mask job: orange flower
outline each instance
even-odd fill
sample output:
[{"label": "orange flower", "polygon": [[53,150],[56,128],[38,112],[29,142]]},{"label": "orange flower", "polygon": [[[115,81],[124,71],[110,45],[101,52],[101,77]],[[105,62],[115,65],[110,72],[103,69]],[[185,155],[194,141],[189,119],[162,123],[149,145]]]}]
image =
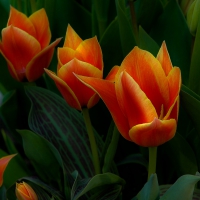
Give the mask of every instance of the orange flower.
[{"label": "orange flower", "polygon": [[16,183],[16,191],[15,189],[16,195],[18,200],[38,200],[38,198],[35,192],[31,187],[31,186],[24,182],[20,183]]},{"label": "orange flower", "polygon": [[77,75],[78,78],[89,87],[96,91],[103,100],[108,108],[114,120],[119,131],[125,139],[132,141],[141,146],[148,147],[153,147],[158,146],[170,140],[175,134],[177,125],[179,105],[179,95],[181,83],[181,73],[179,68],[172,66],[165,42],[164,41],[156,58],[148,52],[135,47],[126,57],[123,61],[120,67],[116,66],[110,72],[106,80],[81,76]]},{"label": "orange flower", "polygon": [[53,54],[55,46],[59,43],[60,39],[58,39],[49,45],[50,40],[51,36],[48,19],[46,13],[44,9],[39,10],[32,14],[29,18],[25,15],[14,8],[10,6],[10,15],[8,20],[7,27],[2,30],[2,41],[0,41],[0,51],[7,62],[8,68],[12,77],[18,81],[23,81],[26,79],[31,82],[37,79],[42,75],[44,71],[44,67],[48,67],[51,61]]},{"label": "orange flower", "polygon": [[74,75],[74,73],[90,77],[101,78],[103,77],[103,67],[102,52],[99,44],[96,37],[91,38],[83,41],[72,28],[69,24],[68,26],[66,36],[63,48],[58,48],[58,58],[57,75],[49,70],[45,69],[46,73],[53,79],[57,87],[63,96],[66,101],[70,106],[79,110],[82,110],[82,107],[90,108],[98,102],[99,98],[97,94],[91,89],[87,87],[78,80]]},{"label": "orange flower", "polygon": [[16,154],[12,154],[12,155],[5,156],[0,159],[0,188],[2,186],[3,182],[3,175],[5,170],[7,166],[10,161]]}]

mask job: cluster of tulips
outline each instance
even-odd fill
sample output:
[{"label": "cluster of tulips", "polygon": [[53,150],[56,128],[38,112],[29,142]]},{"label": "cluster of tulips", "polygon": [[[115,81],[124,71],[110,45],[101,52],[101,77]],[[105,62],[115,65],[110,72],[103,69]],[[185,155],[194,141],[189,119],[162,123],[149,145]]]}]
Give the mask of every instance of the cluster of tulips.
[{"label": "cluster of tulips", "polygon": [[[172,139],[176,133],[179,109],[179,95],[181,84],[181,72],[179,67],[173,67],[167,48],[167,45],[164,40],[156,57],[149,52],[138,47],[134,47],[123,60],[120,66],[114,66],[104,79],[103,74],[104,65],[101,47],[96,36],[85,40],[81,39],[72,27],[68,25],[63,47],[57,47],[57,71],[54,72],[47,69],[51,62],[55,48],[61,40],[61,37],[50,44],[51,38],[51,33],[47,16],[44,9],[40,9],[28,17],[24,14],[13,7],[10,7],[10,13],[7,25],[2,31],[2,38],[0,42],[0,52],[5,59],[11,76],[16,80],[20,82],[32,82],[38,79],[45,73],[52,79],[65,100],[72,108],[76,109],[84,114],[85,109],[89,109],[96,105],[101,97],[108,109],[118,130],[125,139],[143,147],[149,147],[149,151],[153,151],[159,146]],[[36,194],[32,188],[26,182],[16,183],[16,195],[19,200],[34,200],[38,199]],[[0,181],[3,185],[3,174],[9,161],[16,155],[11,155],[1,158],[0,163]],[[96,150],[94,146],[93,151],[93,160],[96,174],[101,173],[98,162],[98,153],[94,154]],[[155,171],[155,163],[149,166],[149,178]]]}]

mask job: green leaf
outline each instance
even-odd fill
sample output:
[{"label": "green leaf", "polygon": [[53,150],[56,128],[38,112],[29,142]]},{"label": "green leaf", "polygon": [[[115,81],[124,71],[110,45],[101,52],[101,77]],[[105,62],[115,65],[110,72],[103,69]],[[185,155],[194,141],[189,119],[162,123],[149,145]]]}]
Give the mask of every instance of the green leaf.
[{"label": "green leaf", "polygon": [[192,199],[194,188],[195,184],[200,180],[200,176],[198,175],[184,175],[180,177],[167,191],[160,199],[161,200],[175,200],[179,199],[184,200],[188,200]]},{"label": "green leaf", "polygon": [[14,131],[14,130],[17,126],[18,122],[17,118],[18,120],[17,114],[19,110],[18,106],[17,101],[16,91],[11,91],[7,93],[6,93],[3,97],[2,103],[0,109],[0,115],[4,123],[8,129],[8,130],[12,131],[10,130]]},{"label": "green leaf", "polygon": [[0,0],[0,7],[1,15],[0,26],[0,30],[1,30],[6,27],[7,22],[8,18],[9,8],[9,1],[5,0]]},{"label": "green leaf", "polygon": [[136,12],[137,20],[138,25],[142,26],[146,31],[149,31],[157,18],[162,12],[163,11],[163,7],[160,1],[161,0],[139,0],[141,1],[136,1],[135,5],[136,9],[135,8]]},{"label": "green leaf", "polygon": [[126,56],[132,49],[136,44],[132,28],[130,22],[129,17],[128,19],[127,15],[128,17],[127,12],[124,1],[122,0],[116,0],[117,15],[118,19],[119,27],[120,38],[123,52],[123,55]]},{"label": "green leaf", "polygon": [[106,76],[114,65],[121,65],[121,63],[124,57],[123,58],[123,54],[120,39],[119,27],[118,23],[118,18],[115,18],[110,24],[107,28],[102,37],[100,41],[101,48],[102,48],[104,63],[104,76]]},{"label": "green leaf", "polygon": [[182,76],[182,82],[187,85],[189,76],[190,57],[192,45],[192,37],[189,30],[182,12],[177,2],[178,1],[175,1],[171,0],[166,6],[163,13],[162,14],[156,21],[152,27],[152,29],[150,33],[150,36],[157,42],[160,47],[161,43],[165,40],[173,66],[177,66],[180,67]]},{"label": "green leaf", "polygon": [[144,29],[140,26],[139,29],[139,47],[142,49],[146,50],[150,52],[156,57],[159,50],[159,47],[157,43],[146,33]]},{"label": "green leaf", "polygon": [[22,157],[18,151],[15,146],[16,145],[15,143],[8,133],[4,130],[3,129],[1,130],[4,141],[5,144],[10,155],[11,154],[16,154],[17,152],[17,161],[22,169],[29,174],[30,172],[28,168],[27,167],[26,163],[24,162],[24,158]]},{"label": "green leaf", "polygon": [[149,179],[147,183],[146,183],[142,189],[137,195],[137,196],[132,199],[133,200],[158,200],[159,198],[159,187],[158,183],[157,176],[156,174],[152,174]]},{"label": "green leaf", "polygon": [[96,16],[100,38],[101,38],[101,37],[105,30],[107,26],[108,16],[108,12],[109,8],[110,0],[104,0],[100,1],[98,0],[94,0],[93,3],[95,12],[92,13],[96,15]]},{"label": "green leaf", "polygon": [[[169,141],[162,145],[158,147],[157,171],[157,172],[159,179],[159,183],[163,184],[163,182],[168,183],[170,182],[169,178],[171,175],[171,173],[175,173],[178,177],[183,175],[184,174],[194,174],[198,170],[196,157],[194,152],[191,146],[185,138],[178,133],[176,133],[174,137]],[[165,177],[165,181],[160,179],[164,178],[162,177]],[[168,171],[166,172],[168,173],[163,173],[164,170]]]},{"label": "green leaf", "polygon": [[[78,170],[80,176],[85,178],[93,176],[94,171],[92,163],[92,159],[90,147],[87,133],[82,115],[76,110],[70,107],[62,98],[55,94],[45,89],[37,87],[27,87],[26,90],[27,96],[30,98],[32,105],[29,117],[29,125],[32,130],[45,138],[53,144],[58,150],[63,160],[66,172],[70,174],[75,170]],[[94,131],[96,138],[97,144],[100,150],[102,148],[103,142],[99,135]]]},{"label": "green leaf", "polygon": [[[65,37],[67,26],[69,23],[77,33],[82,39],[85,39],[91,37],[92,33],[91,27],[91,13],[89,12],[83,7],[74,0],[66,1],[62,0],[60,1],[56,1],[55,21],[54,36],[57,37]],[[81,20],[81,24],[80,22]]]},{"label": "green leaf", "polygon": [[62,183],[61,183],[63,175],[62,173],[63,165],[61,157],[56,148],[49,142],[45,139],[38,135],[28,130],[18,130],[18,131],[22,137],[23,141],[23,145],[26,156],[27,156],[33,165],[38,174],[46,181],[48,182],[52,181],[52,180],[57,182],[57,184],[61,186]]},{"label": "green leaf", "polygon": [[[98,191],[100,186],[107,186],[107,187],[111,185],[119,185],[123,186],[125,183],[125,181],[123,179],[116,175],[111,173],[103,173],[105,174],[100,174],[96,175],[90,179],[83,179],[77,182],[76,183],[72,190],[72,195],[73,193],[71,200],[76,200],[83,195],[88,192],[96,188],[98,188]],[[106,189],[105,187],[104,189]],[[105,194],[105,191],[104,192]]]},{"label": "green leaf", "polygon": [[200,44],[199,46],[200,40],[200,20],[199,20],[196,34],[193,48],[191,61],[190,68],[189,81],[189,85],[190,89],[194,91],[195,92],[200,95],[199,79],[200,77],[200,67],[199,69],[200,58],[199,54],[200,50]]},{"label": "green leaf", "polygon": [[194,123],[195,127],[198,131],[200,134],[200,125],[199,121],[200,117],[200,96],[199,96],[191,90],[185,86],[183,85],[181,89],[180,95],[181,99],[181,104],[187,112]]}]

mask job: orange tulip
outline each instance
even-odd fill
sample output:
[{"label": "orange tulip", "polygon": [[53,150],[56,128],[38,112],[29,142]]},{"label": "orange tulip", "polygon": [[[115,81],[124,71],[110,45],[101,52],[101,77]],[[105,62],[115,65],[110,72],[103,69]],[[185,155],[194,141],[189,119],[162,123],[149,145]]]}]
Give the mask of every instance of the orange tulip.
[{"label": "orange tulip", "polygon": [[163,43],[156,58],[150,53],[135,47],[124,59],[120,67],[116,66],[112,69],[105,81],[104,80],[77,75],[78,78],[89,87],[96,91],[105,103],[108,108],[119,131],[125,139],[132,141],[141,146],[148,147],[153,147],[158,146],[168,141],[174,137],[176,130],[178,117],[179,103],[179,95],[181,83],[181,73],[179,68],[172,66],[165,42]]},{"label": "orange tulip", "polygon": [[55,46],[59,43],[60,39],[58,39],[49,45],[50,40],[51,36],[48,19],[45,10],[41,9],[32,14],[29,18],[25,15],[14,8],[10,6],[10,15],[7,23],[7,27],[2,30],[2,41],[0,41],[0,51],[7,62],[8,68],[12,77],[18,81],[23,81],[27,79],[29,82],[33,81],[37,79],[42,75],[44,71],[43,69],[48,67],[51,61],[53,54]]},{"label": "orange tulip", "polygon": [[0,159],[0,188],[2,186],[3,182],[3,175],[5,170],[7,166],[10,161],[16,154],[12,154],[12,155],[5,156]]},{"label": "orange tulip", "polygon": [[31,187],[31,186],[24,182],[20,183],[16,183],[16,188],[15,192],[18,200],[38,200],[38,198],[35,192]]},{"label": "orange tulip", "polygon": [[74,73],[81,75],[98,78],[102,79],[103,75],[103,66],[102,53],[101,48],[98,42],[96,37],[91,38],[83,41],[73,29],[69,24],[68,26],[66,36],[63,48],[58,48],[58,58],[57,75],[49,70],[45,69],[46,73],[53,79],[57,87],[63,96],[66,101],[70,106],[79,110],[82,110],[83,107],[91,108],[93,106],[98,102],[99,98],[97,94],[94,91],[83,84],[74,76]]}]

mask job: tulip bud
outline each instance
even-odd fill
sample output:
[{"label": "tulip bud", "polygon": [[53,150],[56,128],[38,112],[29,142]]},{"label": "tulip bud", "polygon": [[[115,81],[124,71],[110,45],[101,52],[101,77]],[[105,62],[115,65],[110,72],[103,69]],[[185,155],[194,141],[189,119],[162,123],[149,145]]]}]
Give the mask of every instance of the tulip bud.
[{"label": "tulip bud", "polygon": [[189,28],[192,35],[195,36],[197,29],[198,24],[200,17],[200,0],[195,0],[191,5],[188,10],[187,15],[187,23]]},{"label": "tulip bud", "polygon": [[20,183],[16,183],[16,191],[15,189],[16,195],[18,200],[38,200],[38,198],[35,192],[31,187],[31,186],[24,182]]}]

